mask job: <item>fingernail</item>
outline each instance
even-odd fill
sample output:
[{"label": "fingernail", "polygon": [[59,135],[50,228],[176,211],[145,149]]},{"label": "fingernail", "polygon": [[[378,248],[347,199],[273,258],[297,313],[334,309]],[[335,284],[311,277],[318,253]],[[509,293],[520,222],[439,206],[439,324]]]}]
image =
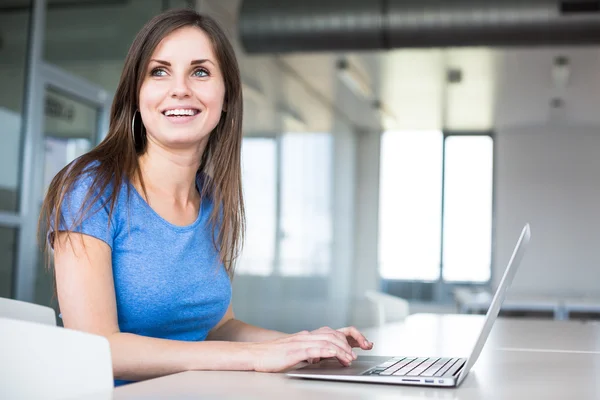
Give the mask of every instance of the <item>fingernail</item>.
[{"label": "fingernail", "polygon": [[335,355],[336,353],[336,351],[332,349],[330,349],[329,352],[330,354]]},{"label": "fingernail", "polygon": [[352,352],[352,355],[355,360],[357,358],[357,354],[354,352]]},{"label": "fingernail", "polygon": [[352,355],[348,354],[347,356],[347,360],[350,362],[354,360],[353,359]]}]

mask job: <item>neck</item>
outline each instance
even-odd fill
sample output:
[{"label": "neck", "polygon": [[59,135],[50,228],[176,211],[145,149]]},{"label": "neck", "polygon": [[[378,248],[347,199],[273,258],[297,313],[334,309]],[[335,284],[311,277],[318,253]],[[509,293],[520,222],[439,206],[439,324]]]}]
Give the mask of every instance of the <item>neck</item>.
[{"label": "neck", "polygon": [[176,150],[168,149],[156,144],[149,140],[147,144],[147,148],[145,153],[139,157],[139,161],[141,172],[148,195],[155,194],[168,198],[176,203],[185,204],[193,201],[199,196],[196,187],[196,177],[204,149],[206,145],[205,141],[200,147],[194,149]]}]

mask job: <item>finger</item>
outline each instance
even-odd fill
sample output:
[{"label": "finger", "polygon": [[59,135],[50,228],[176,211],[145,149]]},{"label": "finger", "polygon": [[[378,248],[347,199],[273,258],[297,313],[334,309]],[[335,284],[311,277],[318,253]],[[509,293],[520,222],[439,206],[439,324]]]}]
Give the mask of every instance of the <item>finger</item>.
[{"label": "finger", "polygon": [[348,358],[346,358],[343,352],[337,351],[333,348],[326,347],[314,346],[314,343],[320,343],[318,342],[314,342],[312,347],[299,348],[294,350],[289,353],[289,355],[292,359],[291,361],[292,365],[296,363],[310,359],[314,359],[329,358],[336,357],[342,365],[346,366],[350,366],[351,362]]},{"label": "finger", "polygon": [[306,348],[312,348],[316,347],[320,348],[327,349],[328,353],[325,357],[321,356],[321,358],[330,358],[335,357],[339,360],[342,365],[349,366],[356,357],[351,354],[347,353],[346,350],[340,347],[334,343],[330,341],[326,340],[312,340],[301,343],[303,344],[300,344]]},{"label": "finger", "polygon": [[342,335],[342,338],[332,332],[330,333],[314,333],[310,335],[305,336],[304,338],[309,341],[313,340],[322,341],[328,341],[334,344],[338,347],[344,350],[345,353],[349,355],[352,359],[356,359],[356,354],[352,351],[352,347],[349,344],[344,335]]},{"label": "finger", "polygon": [[337,330],[344,334],[349,338],[350,345],[353,347],[359,347],[364,350],[372,349],[373,343],[369,342],[363,334],[359,330],[354,327],[348,327]]},{"label": "finger", "polygon": [[338,330],[335,330],[329,327],[322,327],[315,331],[316,332],[333,334],[337,336],[338,338],[344,342],[348,342],[348,339],[346,335]]}]

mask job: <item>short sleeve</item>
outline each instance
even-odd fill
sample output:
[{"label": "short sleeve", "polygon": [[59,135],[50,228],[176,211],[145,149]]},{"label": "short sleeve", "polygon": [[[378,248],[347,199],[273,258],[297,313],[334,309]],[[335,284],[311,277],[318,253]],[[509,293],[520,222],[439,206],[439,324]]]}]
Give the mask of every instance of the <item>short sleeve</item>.
[{"label": "short sleeve", "polygon": [[[114,218],[109,218],[110,210],[109,193],[102,194],[98,197],[98,192],[89,193],[92,186],[93,178],[90,174],[85,174],[75,182],[69,191],[65,196],[61,208],[61,214],[59,231],[68,231],[85,234],[106,242],[112,249],[115,232]],[[53,225],[48,233],[48,238],[51,245],[53,242],[54,227]],[[81,213],[85,211],[83,218],[81,218]]]}]

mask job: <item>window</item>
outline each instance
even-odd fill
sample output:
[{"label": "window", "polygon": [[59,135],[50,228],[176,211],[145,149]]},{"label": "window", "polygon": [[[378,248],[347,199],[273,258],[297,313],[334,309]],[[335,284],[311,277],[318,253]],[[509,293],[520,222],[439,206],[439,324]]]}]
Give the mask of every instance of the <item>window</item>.
[{"label": "window", "polygon": [[241,273],[266,276],[272,273],[274,265],[276,226],[276,141],[272,138],[244,138],[242,145],[242,173],[243,191],[247,224],[244,248],[238,263],[237,272]]},{"label": "window", "polygon": [[327,275],[330,269],[332,238],[331,199],[332,139],[330,134],[285,134],[282,139],[281,160],[281,218],[280,273],[284,276],[304,276]]},{"label": "window", "polygon": [[493,168],[493,142],[491,136],[465,136],[448,136],[445,141],[445,168],[443,248],[443,278],[447,281],[461,281],[484,282],[489,280],[491,267]]},{"label": "window", "polygon": [[384,132],[381,144],[380,189],[380,214],[379,256],[380,274],[385,279],[423,280],[428,281],[438,280],[439,275],[441,232],[441,218],[442,158],[443,134],[438,131],[409,131],[397,132]]},{"label": "window", "polygon": [[242,149],[242,174],[247,224],[245,245],[237,267],[237,273],[264,276],[275,274],[286,276],[326,276],[330,271],[332,239],[332,221],[331,204],[333,139],[330,134],[295,133],[281,135],[278,147],[275,138],[244,138]]},{"label": "window", "polygon": [[436,131],[404,131],[400,132],[384,132],[381,144],[379,265],[381,277],[385,280],[432,282],[436,281],[481,283],[490,280],[491,262],[493,178],[493,138],[485,134],[457,135]]}]

